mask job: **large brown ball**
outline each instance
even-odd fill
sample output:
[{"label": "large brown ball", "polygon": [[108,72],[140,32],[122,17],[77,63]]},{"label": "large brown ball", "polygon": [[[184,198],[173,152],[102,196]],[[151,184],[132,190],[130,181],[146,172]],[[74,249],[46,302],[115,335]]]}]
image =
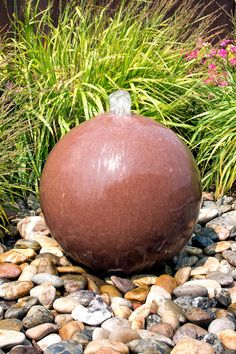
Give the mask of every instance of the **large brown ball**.
[{"label": "large brown ball", "polygon": [[180,252],[191,236],[199,211],[201,197],[200,176],[194,160],[188,148],[171,130],[152,120],[141,116],[131,115],[102,114],[73,129],[60,140],[50,154],[42,174],[40,195],[42,210],[52,234],[66,252],[74,259],[96,270],[109,271],[123,271],[128,273],[150,267],[156,262],[165,261]]}]

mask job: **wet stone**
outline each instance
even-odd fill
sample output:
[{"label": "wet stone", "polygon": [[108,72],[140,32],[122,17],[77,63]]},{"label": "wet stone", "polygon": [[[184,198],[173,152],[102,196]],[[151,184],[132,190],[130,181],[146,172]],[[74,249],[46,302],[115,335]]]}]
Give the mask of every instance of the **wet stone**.
[{"label": "wet stone", "polygon": [[139,287],[129,291],[126,293],[125,294],[125,299],[132,301],[136,301],[145,302],[146,299],[149,292],[150,288],[146,286],[147,287]]},{"label": "wet stone", "polygon": [[68,353],[73,354],[82,354],[83,352],[83,348],[81,344],[75,341],[71,340],[67,341],[62,341],[58,343],[53,344],[47,347],[47,349],[43,352],[46,354],[64,354]]}]

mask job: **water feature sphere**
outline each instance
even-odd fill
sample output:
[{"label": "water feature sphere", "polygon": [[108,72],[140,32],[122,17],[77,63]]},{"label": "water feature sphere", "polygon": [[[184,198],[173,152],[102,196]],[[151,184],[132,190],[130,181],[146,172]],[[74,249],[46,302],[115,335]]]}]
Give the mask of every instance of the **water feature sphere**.
[{"label": "water feature sphere", "polygon": [[129,273],[151,267],[157,262],[161,262],[171,258],[182,250],[192,234],[199,212],[201,197],[200,177],[193,156],[185,144],[171,130],[149,118],[131,114],[130,95],[124,91],[117,91],[110,96],[110,112],[96,117],[74,128],[57,143],[49,155],[41,177],[40,196],[42,211],[53,236],[72,258],[89,267],[101,271],[121,271]]}]

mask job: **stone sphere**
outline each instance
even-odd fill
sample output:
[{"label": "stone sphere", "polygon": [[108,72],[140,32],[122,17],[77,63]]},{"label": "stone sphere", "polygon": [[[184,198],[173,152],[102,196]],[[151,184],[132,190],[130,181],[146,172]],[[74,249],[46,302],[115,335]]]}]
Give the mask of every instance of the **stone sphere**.
[{"label": "stone sphere", "polygon": [[201,190],[199,173],[192,155],[187,147],[174,132],[153,120],[139,115],[108,113],[98,116],[74,128],[59,141],[49,155],[41,177],[40,196],[42,210],[51,233],[65,251],[75,260],[93,269],[101,271],[122,271],[128,273],[152,267],[156,262],[161,262],[171,258],[181,251],[190,238],[198,216],[201,199]]}]

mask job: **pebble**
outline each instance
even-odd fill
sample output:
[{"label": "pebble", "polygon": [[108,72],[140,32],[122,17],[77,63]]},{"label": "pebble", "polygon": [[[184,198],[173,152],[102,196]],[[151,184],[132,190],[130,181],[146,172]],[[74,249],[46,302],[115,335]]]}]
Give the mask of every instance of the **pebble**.
[{"label": "pebble", "polygon": [[225,241],[221,241],[219,242],[211,244],[213,245],[208,246],[204,249],[204,253],[208,255],[214,255],[216,253],[222,252],[231,248],[231,242]]},{"label": "pebble", "polygon": [[4,319],[0,321],[0,329],[9,330],[17,331],[21,331],[23,326],[21,321],[17,319]]},{"label": "pebble", "polygon": [[155,324],[150,327],[149,328],[149,329],[151,332],[158,333],[162,335],[171,339],[173,338],[174,333],[173,328],[170,324],[166,323],[158,323],[160,324]]},{"label": "pebble", "polygon": [[78,274],[85,273],[85,271],[82,267],[78,266],[68,265],[66,266],[61,266],[57,267],[57,270],[58,272],[63,274],[64,273],[73,273]]},{"label": "pebble", "polygon": [[200,296],[207,296],[208,294],[207,288],[205,286],[199,285],[198,284],[192,285],[191,282],[190,283],[179,286],[175,288],[174,293],[174,294],[176,297],[189,296],[195,297]]},{"label": "pebble", "polygon": [[167,354],[171,352],[171,350],[167,345],[160,341],[152,339],[135,339],[137,340],[130,341],[127,345],[131,352],[138,353],[150,353]]},{"label": "pebble", "polygon": [[59,277],[55,275],[46,273],[38,273],[32,277],[32,281],[36,284],[50,283],[52,285],[57,288],[58,287],[60,287],[64,285],[64,281]]},{"label": "pebble", "polygon": [[72,298],[78,301],[78,303],[84,306],[88,306],[90,304],[91,300],[92,300],[98,295],[94,292],[89,290],[81,290],[71,293],[66,297],[71,298]]},{"label": "pebble", "polygon": [[138,287],[125,293],[124,297],[128,300],[133,301],[145,302],[146,299],[148,295],[149,291],[149,287],[145,286],[146,287]]},{"label": "pebble", "polygon": [[233,278],[231,274],[229,273],[221,273],[220,271],[217,271],[213,272],[208,272],[208,274],[206,276],[207,279],[216,280],[222,287],[227,286],[233,283]]},{"label": "pebble", "polygon": [[192,280],[185,283],[185,287],[187,285],[199,285],[203,286],[208,289],[208,294],[210,298],[214,298],[215,289],[221,289],[221,286],[218,281],[214,280],[203,279],[199,280]]},{"label": "pebble", "polygon": [[114,317],[107,320],[102,323],[101,327],[112,332],[113,330],[114,332],[117,326],[127,327],[131,327],[131,323],[127,319]]},{"label": "pebble", "polygon": [[22,319],[24,317],[31,307],[37,304],[38,304],[38,299],[34,297],[28,296],[26,297],[24,297],[18,300],[18,302],[10,307],[9,307],[5,313],[5,318],[9,319],[12,318]]},{"label": "pebble", "polygon": [[202,341],[199,341],[195,339],[189,338],[182,338],[173,349],[171,352],[171,354],[189,354],[194,353],[198,354],[202,353],[209,354],[215,354],[215,352],[211,345]]},{"label": "pebble", "polygon": [[97,296],[96,298],[91,301],[88,307],[84,307],[83,305],[77,305],[73,311],[72,312],[72,316],[75,320],[83,322],[89,325],[95,326],[99,325],[103,322],[111,317],[112,317],[112,312],[108,305],[103,301],[101,297]]},{"label": "pebble", "polygon": [[178,286],[182,285],[186,282],[187,282],[190,276],[190,275],[192,268],[189,266],[187,266],[182,268],[177,271],[174,277],[176,281]]},{"label": "pebble", "polygon": [[56,332],[58,330],[58,326],[56,324],[50,323],[44,323],[37,326],[31,328],[26,331],[25,333],[27,337],[36,341],[37,341],[46,336],[49,334]]},{"label": "pebble", "polygon": [[214,334],[218,335],[218,333],[224,330],[225,330],[229,329],[234,331],[235,329],[235,323],[230,320],[227,318],[219,318],[221,319],[216,319],[211,322],[208,328],[208,332]]},{"label": "pebble", "polygon": [[52,333],[54,334],[50,334],[37,342],[37,344],[44,353],[45,353],[45,351],[50,345],[61,342],[61,340],[60,335]]},{"label": "pebble", "polygon": [[139,333],[135,330],[132,329],[128,327],[117,326],[114,331],[110,332],[109,335],[109,340],[115,340],[124,343],[126,343],[136,339],[139,339],[140,337]]},{"label": "pebble", "polygon": [[177,343],[182,339],[187,337],[191,338],[196,339],[201,336],[203,336],[208,333],[206,330],[199,326],[192,323],[186,323],[177,329],[177,330],[173,337],[173,341],[175,344]]},{"label": "pebble", "polygon": [[231,230],[235,227],[236,223],[236,210],[235,210],[223,214],[219,217],[207,223],[207,227],[208,226],[212,228],[216,226],[222,226],[226,228],[231,232]]},{"label": "pebble", "polygon": [[35,234],[36,235],[48,235],[50,232],[45,222],[45,219],[41,216],[28,216],[30,217],[26,217],[19,222],[18,221],[17,228],[22,238],[25,239],[29,240],[33,238]]},{"label": "pebble", "polygon": [[129,300],[119,297],[113,297],[111,300],[111,307],[119,305],[120,306],[124,306],[129,308],[132,309],[132,304]]},{"label": "pebble", "polygon": [[5,262],[13,263],[16,264],[20,264],[25,262],[35,257],[36,255],[36,253],[31,249],[12,249],[2,254],[0,254],[0,263]]},{"label": "pebble", "polygon": [[186,312],[186,317],[189,322],[190,320],[190,322],[200,326],[203,326],[210,323],[211,322],[211,318],[208,313],[204,310],[200,308],[195,308],[193,307]]},{"label": "pebble", "polygon": [[63,279],[64,283],[64,287],[66,292],[69,293],[75,292],[76,291],[85,289],[87,285],[87,281],[86,278],[81,275],[77,274],[71,274],[63,276],[60,278]]},{"label": "pebble", "polygon": [[176,315],[179,321],[181,322],[185,322],[186,319],[185,314],[185,313],[180,306],[179,306],[171,300],[167,299],[158,307],[157,314],[158,314],[162,317],[165,313],[166,312],[171,312]]},{"label": "pebble", "polygon": [[10,263],[6,263],[2,262],[4,263],[0,263],[0,278],[2,278],[13,279],[18,278],[21,273],[21,269],[18,265]]},{"label": "pebble", "polygon": [[9,346],[14,346],[23,343],[25,339],[25,335],[21,332],[13,330],[7,329],[0,329],[0,348],[8,347]]},{"label": "pebble", "polygon": [[121,293],[115,286],[108,284],[104,284],[106,285],[102,285],[99,290],[100,290],[100,294],[108,293],[106,294],[108,294],[110,298],[115,297],[122,297]]},{"label": "pebble", "polygon": [[35,327],[40,324],[47,323],[52,323],[54,319],[53,315],[50,312],[50,311],[42,306],[38,305],[34,305],[36,306],[32,306],[29,310],[26,317],[22,320],[23,325],[25,329],[29,329],[30,328]]},{"label": "pebble", "polygon": [[143,340],[144,339],[150,339],[160,341],[171,347],[175,346],[174,345],[173,341],[169,338],[165,336],[158,333],[150,332],[152,331],[141,329],[143,330],[138,330],[137,332]]},{"label": "pebble", "polygon": [[74,298],[66,297],[61,297],[57,299],[53,302],[53,308],[60,313],[63,313],[68,314],[72,312],[76,307],[77,306],[80,304],[78,300]]},{"label": "pebble", "polygon": [[40,304],[46,307],[47,308],[51,308],[54,300],[55,300],[56,296],[56,288],[49,283],[44,283],[42,284],[37,286],[30,290],[30,296],[38,298]]},{"label": "pebble", "polygon": [[111,276],[111,281],[113,282],[117,289],[119,289],[122,293],[126,293],[131,290],[135,288],[136,287],[134,283],[128,279],[123,278],[116,276],[112,275],[114,276]]},{"label": "pebble", "polygon": [[75,341],[62,341],[60,342],[59,342],[49,345],[44,352],[44,354],[70,354],[81,354],[83,353],[83,349],[82,345]]},{"label": "pebble", "polygon": [[57,316],[56,314],[54,321],[58,326],[58,328],[61,328],[62,327],[67,323],[73,320],[71,314],[58,314]]},{"label": "pebble", "polygon": [[213,205],[212,207],[208,208],[205,207],[201,208],[198,219],[197,223],[198,222],[200,224],[205,224],[218,216],[218,208],[213,206],[216,203],[212,203]]},{"label": "pebble", "polygon": [[36,241],[32,240],[20,239],[14,244],[14,248],[21,249],[28,249],[26,248],[32,249],[36,252],[40,250],[41,248],[40,244]]},{"label": "pebble", "polygon": [[23,270],[21,274],[18,279],[18,281],[32,281],[32,277],[36,274],[37,274],[37,267],[31,264],[29,265],[27,265]]},{"label": "pebble", "polygon": [[218,333],[218,337],[219,337],[223,345],[226,349],[232,350],[236,350],[236,332],[234,330],[230,329],[225,329],[227,330],[222,330],[222,331]]},{"label": "pebble", "polygon": [[155,285],[156,281],[159,278],[155,275],[148,275],[142,276],[142,275],[140,276],[134,276],[131,278],[134,285],[135,284],[137,286],[148,286]]},{"label": "pebble", "polygon": [[[202,340],[207,343],[211,345],[213,348],[216,354],[223,354],[224,352],[224,348],[217,335],[211,334],[212,333],[207,333],[203,338],[202,336]],[[200,336],[199,340],[201,338]]]},{"label": "pebble", "polygon": [[223,258],[227,260],[229,263],[230,264],[235,267],[236,267],[236,252],[229,250],[227,250],[222,253]]},{"label": "pebble", "polygon": [[121,354],[128,354],[129,352],[129,350],[126,344],[120,342],[115,340],[103,339],[97,339],[99,340],[94,340],[88,344],[84,351],[84,354],[93,354],[103,347],[105,348],[109,348]]},{"label": "pebble", "polygon": [[153,325],[154,325],[158,324],[162,322],[161,317],[155,314],[153,314],[149,315],[146,319],[146,327],[149,331],[150,329]]},{"label": "pebble", "polygon": [[159,286],[163,288],[168,292],[169,292],[171,295],[176,287],[177,287],[177,283],[175,279],[171,276],[167,274],[162,274],[164,275],[159,276],[156,281],[155,285]]},{"label": "pebble", "polygon": [[159,306],[160,305],[164,302],[165,299],[171,299],[171,296],[169,292],[162,287],[156,285],[152,285],[150,290],[146,299],[146,304],[153,304],[151,303],[155,302],[155,304]]},{"label": "pebble", "polygon": [[215,290],[215,298],[219,303],[221,305],[226,307],[230,305],[231,303],[231,297],[229,291],[225,289],[220,289],[222,290]]},{"label": "pebble", "polygon": [[197,247],[199,247],[203,249],[204,249],[209,246],[215,243],[209,238],[204,236],[197,235],[192,238],[192,244]]},{"label": "pebble", "polygon": [[24,296],[27,295],[32,288],[33,287],[33,283],[30,281],[14,281],[12,282],[11,282],[0,285],[0,297],[1,297],[7,300],[14,300]]},{"label": "pebble", "polygon": [[[109,330],[104,328],[98,327],[96,328],[95,328],[92,335],[92,339],[95,340],[104,339],[108,339],[111,333]],[[116,331],[113,331],[112,333],[116,333]],[[120,328],[118,325],[116,328]],[[123,327],[121,328],[126,328],[124,327]]]},{"label": "pebble", "polygon": [[152,305],[147,303],[140,306],[133,311],[129,318],[129,321],[133,322],[132,321],[138,318],[143,318],[145,319],[150,314]]},{"label": "pebble", "polygon": [[72,320],[67,323],[59,329],[59,334],[62,340],[67,340],[71,339],[73,335],[75,332],[79,332],[84,329],[84,326],[82,322],[78,321],[74,321]]}]

